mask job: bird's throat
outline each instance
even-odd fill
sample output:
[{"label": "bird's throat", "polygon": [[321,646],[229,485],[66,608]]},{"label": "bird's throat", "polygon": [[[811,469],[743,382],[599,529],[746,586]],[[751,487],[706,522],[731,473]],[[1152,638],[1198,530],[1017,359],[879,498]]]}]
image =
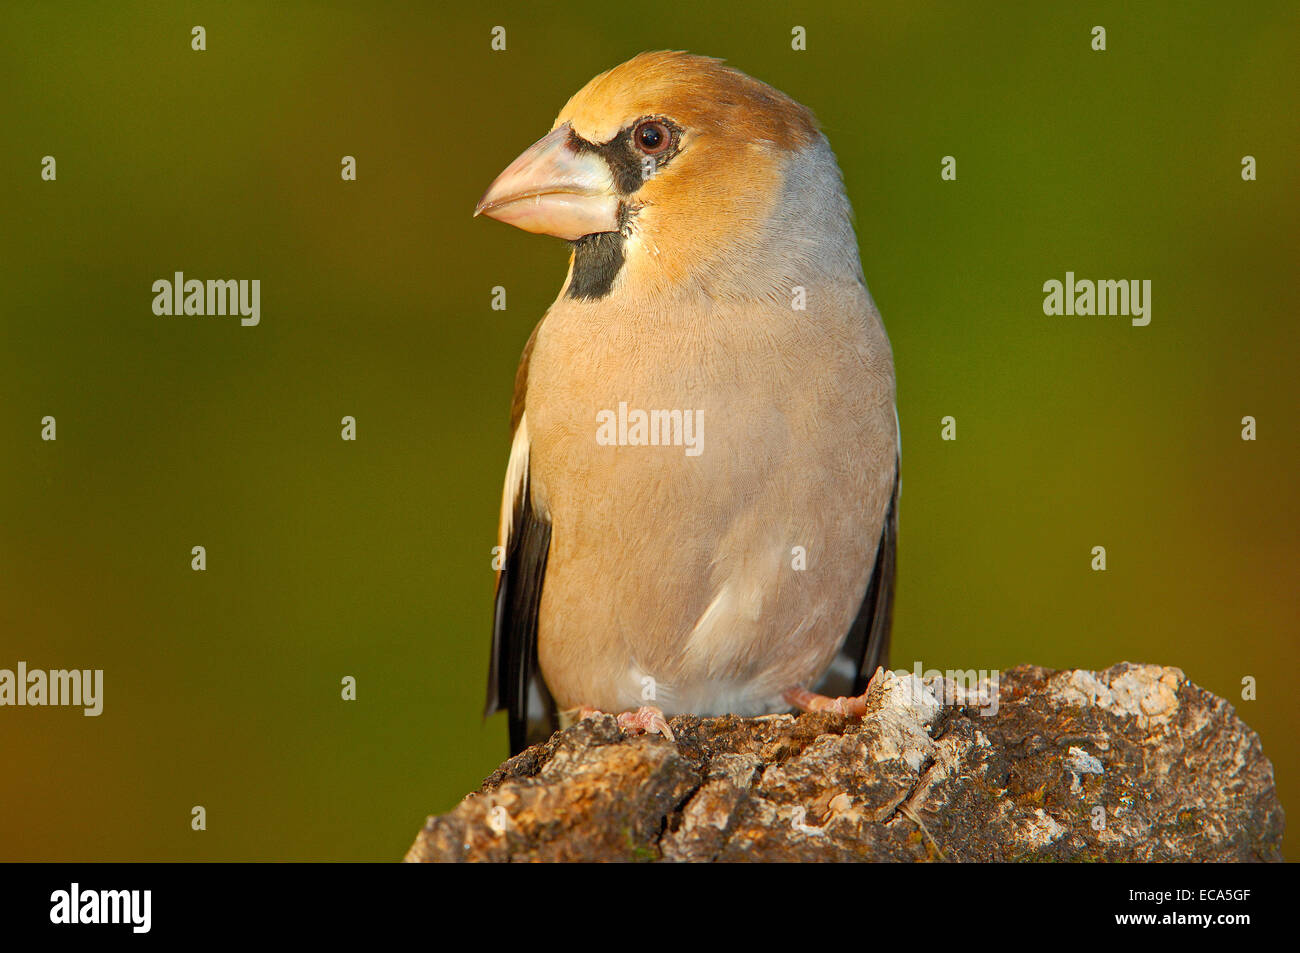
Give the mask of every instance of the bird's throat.
[{"label": "bird's throat", "polygon": [[568,298],[583,300],[595,300],[605,297],[611,290],[614,282],[625,261],[623,232],[604,232],[584,236],[572,242],[574,254],[570,280],[566,294]]}]

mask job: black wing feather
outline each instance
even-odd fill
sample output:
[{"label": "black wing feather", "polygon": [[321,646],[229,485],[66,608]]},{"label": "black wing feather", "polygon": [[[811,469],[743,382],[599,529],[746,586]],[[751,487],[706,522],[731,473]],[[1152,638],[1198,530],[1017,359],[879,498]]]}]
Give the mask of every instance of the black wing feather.
[{"label": "black wing feather", "polygon": [[558,726],[553,703],[543,681],[537,659],[538,614],[551,535],[551,524],[536,512],[531,503],[530,481],[526,470],[521,489],[514,502],[513,526],[507,543],[504,565],[498,580],[495,603],[493,641],[490,665],[486,714],[505,709],[508,714],[510,751],[513,756],[531,745],[547,739]]},{"label": "black wing feather", "polygon": [[888,666],[890,636],[896,567],[896,549],[898,530],[899,471],[896,465],[894,486],[884,522],[871,578],[858,614],[838,655],[817,689],[818,693],[831,697],[852,697],[863,694],[871,677],[879,666]]}]

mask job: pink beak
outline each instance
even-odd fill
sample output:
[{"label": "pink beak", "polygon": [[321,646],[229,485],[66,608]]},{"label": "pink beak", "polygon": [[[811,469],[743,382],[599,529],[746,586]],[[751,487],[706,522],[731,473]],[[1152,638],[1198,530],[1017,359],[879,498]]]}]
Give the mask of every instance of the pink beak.
[{"label": "pink beak", "polygon": [[619,201],[608,165],[597,153],[575,150],[570,143],[570,125],[566,122],[531,146],[504,170],[490,186],[477,205],[474,216],[482,214],[530,232],[553,235],[570,241],[593,233],[617,231]]}]

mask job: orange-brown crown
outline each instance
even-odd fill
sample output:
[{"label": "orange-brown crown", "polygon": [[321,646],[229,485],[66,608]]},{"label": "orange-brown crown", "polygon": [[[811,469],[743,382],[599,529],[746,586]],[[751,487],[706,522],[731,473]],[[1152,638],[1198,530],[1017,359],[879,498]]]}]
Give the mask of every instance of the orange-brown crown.
[{"label": "orange-brown crown", "polygon": [[568,101],[556,121],[556,127],[567,121],[580,136],[593,143],[606,143],[626,124],[644,115],[672,116],[698,135],[736,133],[742,130],[748,140],[773,144],[792,151],[810,144],[819,133],[815,118],[807,108],[770,86],[724,64],[722,60],[675,51],[644,52],[596,77]]}]

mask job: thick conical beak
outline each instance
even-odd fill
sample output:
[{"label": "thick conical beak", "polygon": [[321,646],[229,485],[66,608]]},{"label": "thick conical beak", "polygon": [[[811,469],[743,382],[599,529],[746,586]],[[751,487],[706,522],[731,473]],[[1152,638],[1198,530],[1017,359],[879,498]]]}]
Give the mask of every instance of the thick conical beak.
[{"label": "thick conical beak", "polygon": [[505,169],[491,185],[476,207],[475,216],[483,214],[530,232],[547,234],[570,240],[594,233],[618,231],[618,201],[608,164],[596,152],[577,151],[570,143],[570,126],[566,122],[534,144]]}]

